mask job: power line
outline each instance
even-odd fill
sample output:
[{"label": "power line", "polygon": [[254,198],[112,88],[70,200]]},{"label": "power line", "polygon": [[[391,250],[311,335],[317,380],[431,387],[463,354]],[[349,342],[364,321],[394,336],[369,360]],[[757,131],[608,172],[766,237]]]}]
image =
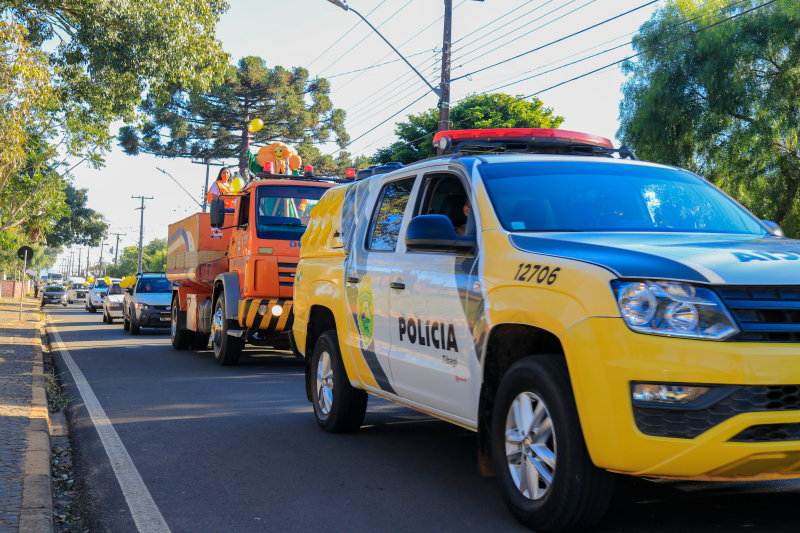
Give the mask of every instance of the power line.
[{"label": "power line", "polygon": [[[445,16],[440,16],[440,17],[408,39],[397,47],[398,50],[410,42],[435,24]],[[387,64],[401,60],[397,59],[386,63],[376,64],[370,67],[351,72],[349,73],[362,72]],[[338,91],[359,77],[362,74],[359,74],[341,86],[331,93],[332,94]],[[452,10],[454,11],[469,0],[463,0]],[[405,57],[411,57],[428,52],[426,51],[416,53]],[[391,51],[378,61],[378,62],[382,61],[391,55]]]},{"label": "power line", "polygon": [[[356,27],[362,23],[362,20],[359,19],[357,23],[351,28],[347,31],[338,39],[310,63],[306,67],[307,69],[336,45],[340,41],[345,37],[351,33]],[[371,14],[387,1],[383,0],[380,4],[367,14],[368,17]]]},{"label": "power line", "polygon": [[[546,71],[503,85],[492,88],[482,92],[482,94],[499,90],[556,71],[599,56],[611,51],[627,46],[631,45],[643,39],[645,37],[640,37],[632,40],[571,62],[567,63]],[[536,71],[582,53],[619,39],[637,32],[631,32],[596,46],[571,55],[533,70],[525,72],[528,73]],[[662,31],[662,33],[676,28],[694,21],[709,14],[705,13],[689,19],[685,20]],[[720,12],[728,9],[747,0],[739,0],[715,11]],[[503,81],[517,77],[513,76]],[[701,8],[710,3],[706,2]]]},{"label": "power line", "polygon": [[451,81],[455,81],[503,64],[540,50],[570,38],[581,34],[605,24],[656,3],[660,0],[653,0],[628,11],[583,29],[561,38],[555,40],[523,53],[477,70],[465,75],[459,76]]},{"label": "power line", "polygon": [[[334,65],[362,43],[371,36],[375,33],[370,31],[367,35],[333,62],[321,71],[320,76],[323,76],[324,72]],[[409,1],[405,4],[387,19],[377,27],[378,29],[388,22],[395,16],[407,7],[407,6],[415,0],[407,0]]]},{"label": "power line", "polygon": [[[507,36],[523,28],[527,25],[535,22],[577,0],[571,0],[571,1],[529,22],[526,22],[521,26],[509,31],[505,25],[492,30],[458,47],[454,52],[458,51],[462,51],[469,46],[486,38],[494,34],[499,31],[505,31],[504,36]],[[526,16],[546,6],[556,0],[547,0],[546,2],[518,16],[514,22],[522,21]],[[474,34],[492,24],[490,23],[455,41],[454,44],[469,36]],[[527,3],[514,9],[494,21],[499,20],[513,13],[518,9],[526,5]]]},{"label": "power line", "polygon": [[338,149],[329,155],[331,156],[353,144],[353,143],[376,129],[390,120],[410,107],[418,102],[423,98],[427,96],[427,90],[425,93],[413,102],[394,114],[363,134],[349,142],[348,144]]},{"label": "power line", "polygon": [[[578,0],[569,0],[568,2],[531,20],[512,30],[505,33],[502,37],[509,37],[514,33],[528,27],[533,23],[539,21],[577,1]],[[559,16],[548,22],[531,30],[526,33],[507,42],[493,49],[489,52],[496,50],[548,25],[561,19],[569,15],[596,1],[597,0],[590,0],[590,1],[574,10]],[[494,43],[488,43],[466,52],[452,61],[457,61]],[[459,50],[462,50],[468,46],[504,28],[500,28],[485,35],[462,46]],[[524,16],[550,3],[549,1],[523,15]]]},{"label": "power line", "polygon": [[[733,15],[729,16],[714,23],[686,33],[680,36],[654,46],[640,52],[586,73],[556,84],[526,96],[518,98],[496,107],[489,110],[489,112],[495,111],[501,109],[519,101],[527,99],[585,77],[592,75],[609,67],[617,65],[629,60],[696,34],[754,11],[778,1],[779,0],[770,0],[754,7]],[[407,142],[399,146],[392,150],[393,152],[403,147],[423,139],[440,131],[441,130],[435,130],[422,136]],[[477,115],[464,118],[452,124],[454,126],[460,124],[468,120],[477,118]],[[730,7],[741,2],[736,2],[727,7]]]},{"label": "power line", "polygon": [[[490,22],[460,38],[452,42],[453,45],[468,37],[478,32],[489,27],[494,23],[510,15],[514,12],[535,0],[527,0],[526,2]],[[521,16],[520,18],[550,3],[555,0],[548,0],[548,1]],[[472,43],[468,43],[462,46],[467,46]],[[492,30],[491,34],[492,33],[498,30]],[[478,39],[486,37],[484,36]]]}]

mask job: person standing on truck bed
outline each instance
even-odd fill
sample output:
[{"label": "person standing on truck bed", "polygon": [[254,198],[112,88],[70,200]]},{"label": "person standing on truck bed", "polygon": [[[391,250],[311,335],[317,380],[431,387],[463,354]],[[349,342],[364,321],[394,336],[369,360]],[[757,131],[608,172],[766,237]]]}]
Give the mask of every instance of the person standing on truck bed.
[{"label": "person standing on truck bed", "polygon": [[[209,203],[213,200],[219,197],[223,193],[228,193],[232,191],[230,186],[231,174],[229,167],[223,167],[220,171],[215,182],[211,186],[207,194],[207,199]],[[233,208],[234,206],[233,199],[223,198],[224,201],[227,208]]]}]

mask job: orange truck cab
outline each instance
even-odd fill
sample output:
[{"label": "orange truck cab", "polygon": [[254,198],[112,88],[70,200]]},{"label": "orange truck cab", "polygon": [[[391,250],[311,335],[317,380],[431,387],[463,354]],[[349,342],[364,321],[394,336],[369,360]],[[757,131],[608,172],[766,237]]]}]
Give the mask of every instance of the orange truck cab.
[{"label": "orange truck cab", "polygon": [[295,273],[299,260],[300,240],[310,220],[310,212],[328,188],[333,187],[338,180],[259,173],[260,180],[252,181],[237,193],[226,193],[210,203],[210,213],[197,213],[169,226],[167,276],[174,284],[171,306],[171,338],[174,349],[206,349],[210,339],[219,365],[235,365],[245,344],[292,350],[301,357],[294,347],[291,332],[294,318],[293,305]]}]

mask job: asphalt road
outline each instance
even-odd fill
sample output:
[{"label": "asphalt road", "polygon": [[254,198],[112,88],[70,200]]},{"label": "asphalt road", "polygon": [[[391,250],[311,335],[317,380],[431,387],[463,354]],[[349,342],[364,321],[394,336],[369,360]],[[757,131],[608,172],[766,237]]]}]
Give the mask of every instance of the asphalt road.
[{"label": "asphalt road", "polygon": [[[121,323],[104,325],[101,314],[88,314],[81,305],[46,307],[66,346],[97,396],[172,532],[328,531],[367,532],[422,531],[527,531],[508,513],[493,479],[477,475],[474,433],[372,396],[362,431],[347,435],[329,435],[318,428],[303,389],[302,365],[290,353],[248,349],[237,367],[218,367],[211,352],[173,351],[167,330],[145,330],[136,338],[123,331]],[[750,531],[797,532],[800,482],[709,483],[648,480],[619,476],[611,509],[595,532],[666,532]],[[55,356],[67,390],[76,398],[70,407],[70,428],[83,511],[93,532],[127,533],[137,531],[107,455],[59,353]]]}]

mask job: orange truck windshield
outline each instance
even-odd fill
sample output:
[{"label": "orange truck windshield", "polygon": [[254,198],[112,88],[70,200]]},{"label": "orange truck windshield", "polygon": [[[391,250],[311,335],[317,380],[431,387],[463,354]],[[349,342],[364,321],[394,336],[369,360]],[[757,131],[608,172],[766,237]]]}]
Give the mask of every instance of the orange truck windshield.
[{"label": "orange truck windshield", "polygon": [[261,187],[258,192],[257,215],[257,225],[258,239],[299,240],[310,220],[310,211],[318,202],[327,189],[319,187],[285,186]]}]

